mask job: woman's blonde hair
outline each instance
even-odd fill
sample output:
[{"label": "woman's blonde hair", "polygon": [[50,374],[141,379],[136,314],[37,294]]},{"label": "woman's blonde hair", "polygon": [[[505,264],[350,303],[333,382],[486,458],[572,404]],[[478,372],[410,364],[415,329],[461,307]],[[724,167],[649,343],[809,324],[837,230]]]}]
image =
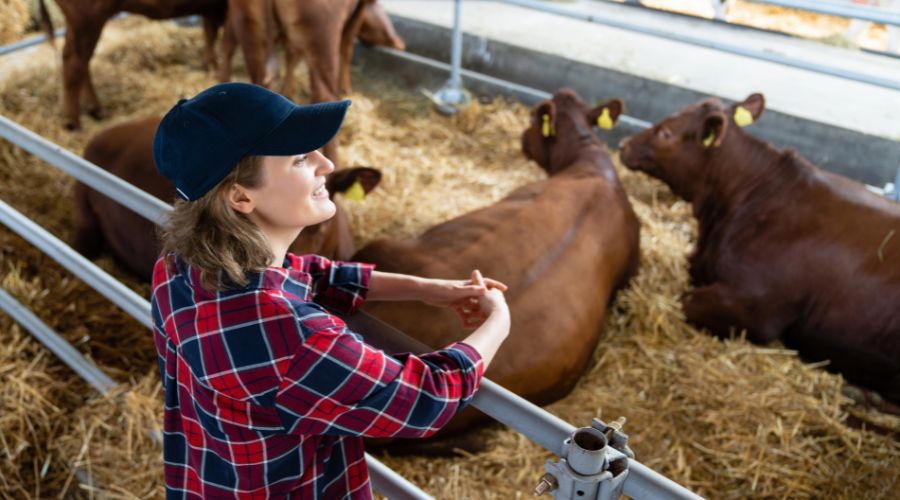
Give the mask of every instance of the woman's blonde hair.
[{"label": "woman's blonde hair", "polygon": [[248,283],[246,272],[260,272],[267,267],[273,258],[270,244],[261,230],[244,214],[236,211],[229,206],[226,196],[227,191],[235,184],[250,188],[259,187],[263,177],[262,158],[258,156],[247,156],[238,162],[234,169],[221,182],[202,197],[194,201],[177,200],[174,208],[163,225],[160,234],[163,254],[175,253],[186,263],[200,271],[201,286],[209,291],[228,289],[222,274],[234,285],[243,286]]}]

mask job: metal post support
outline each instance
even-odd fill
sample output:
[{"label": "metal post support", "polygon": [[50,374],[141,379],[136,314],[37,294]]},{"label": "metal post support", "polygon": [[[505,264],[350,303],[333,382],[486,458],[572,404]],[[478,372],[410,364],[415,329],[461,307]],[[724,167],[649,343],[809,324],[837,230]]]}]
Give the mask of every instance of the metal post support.
[{"label": "metal post support", "polygon": [[369,454],[365,455],[371,478],[373,489],[392,500],[432,500],[434,498],[424,492],[400,475]]},{"label": "metal post support", "polygon": [[51,142],[0,114],[0,136],[73,176],[73,177],[158,225],[162,222],[164,214],[171,209],[169,205],[65,149]]},{"label": "metal post support", "polygon": [[892,187],[889,193],[886,193],[890,199],[892,199],[896,201],[900,201],[900,166],[898,166],[898,170]]},{"label": "metal post support", "polygon": [[461,0],[454,0],[454,23],[451,42],[451,68],[449,80],[437,91],[433,94],[424,92],[434,103],[438,111],[446,115],[454,114],[471,104],[471,94],[463,88],[461,74],[462,44],[461,15]]},{"label": "metal post support", "polygon": [[628,477],[627,459],[623,458],[614,462],[610,462],[607,452],[609,443],[607,438],[600,430],[593,427],[586,427],[575,430],[564,442],[564,452],[557,463],[549,459],[545,466],[546,473],[539,483],[534,492],[537,497],[546,492],[552,492],[555,500],[616,500],[621,497],[625,479]]},{"label": "metal post support", "polygon": [[99,392],[104,393],[115,386],[115,382],[65,340],[43,322],[28,309],[5,290],[0,287],[0,308],[8,314],[74,371]]}]

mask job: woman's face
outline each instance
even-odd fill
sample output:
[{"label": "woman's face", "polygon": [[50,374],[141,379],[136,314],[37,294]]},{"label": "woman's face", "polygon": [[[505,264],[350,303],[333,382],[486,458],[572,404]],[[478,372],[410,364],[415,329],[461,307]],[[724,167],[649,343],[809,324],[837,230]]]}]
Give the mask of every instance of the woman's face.
[{"label": "woman's face", "polygon": [[335,214],[336,208],[325,187],[326,176],[334,170],[334,164],[317,150],[306,155],[284,156],[263,156],[262,161],[262,182],[258,187],[247,189],[254,201],[254,209],[248,216],[265,232],[271,236],[294,232],[299,232],[302,228],[320,223],[329,219]]}]

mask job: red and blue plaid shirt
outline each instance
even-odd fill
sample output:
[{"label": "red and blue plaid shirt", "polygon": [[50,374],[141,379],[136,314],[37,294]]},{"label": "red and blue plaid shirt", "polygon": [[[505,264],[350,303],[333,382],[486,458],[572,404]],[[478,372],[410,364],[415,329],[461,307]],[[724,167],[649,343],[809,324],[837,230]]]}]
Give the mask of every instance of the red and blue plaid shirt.
[{"label": "red and blue plaid shirt", "polygon": [[407,354],[391,356],[368,345],[332,313],[350,314],[363,303],[373,267],[365,264],[333,262],[321,257],[287,255],[284,266],[249,275],[249,285],[210,293],[199,285],[199,273],[172,254],[158,260],[153,273],[152,296],[153,329],[165,394],[164,435],[164,463],[167,498],[294,498],[313,499],[368,498],[372,496],[361,437],[426,437],[436,432],[470,399],[481,381],[483,366],[478,352],[461,342],[437,352],[418,356]]}]

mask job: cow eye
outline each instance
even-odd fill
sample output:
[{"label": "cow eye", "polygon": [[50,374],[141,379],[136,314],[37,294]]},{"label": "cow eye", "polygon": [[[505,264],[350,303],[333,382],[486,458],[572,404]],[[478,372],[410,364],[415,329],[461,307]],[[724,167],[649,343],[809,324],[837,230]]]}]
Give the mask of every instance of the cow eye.
[{"label": "cow eye", "polygon": [[656,132],[657,137],[660,139],[665,140],[669,140],[672,136],[671,132],[668,128],[664,127],[659,127],[657,131]]}]

